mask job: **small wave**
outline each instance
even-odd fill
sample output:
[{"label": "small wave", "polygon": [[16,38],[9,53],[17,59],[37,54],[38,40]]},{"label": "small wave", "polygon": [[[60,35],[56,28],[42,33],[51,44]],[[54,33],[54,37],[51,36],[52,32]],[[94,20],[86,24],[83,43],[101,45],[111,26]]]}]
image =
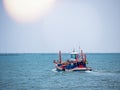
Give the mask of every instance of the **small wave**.
[{"label": "small wave", "polygon": [[58,72],[57,71],[55,68],[51,70],[54,72]]},{"label": "small wave", "polygon": [[88,73],[94,72],[92,71],[84,71]]},{"label": "small wave", "polygon": [[97,70],[93,71],[85,71],[97,76],[106,75],[114,75],[115,73],[110,71],[100,70]]}]

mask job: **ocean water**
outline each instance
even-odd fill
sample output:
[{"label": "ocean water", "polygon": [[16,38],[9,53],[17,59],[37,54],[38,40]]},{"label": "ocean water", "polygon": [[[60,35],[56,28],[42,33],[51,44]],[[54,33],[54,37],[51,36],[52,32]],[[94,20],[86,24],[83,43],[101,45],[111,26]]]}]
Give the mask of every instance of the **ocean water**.
[{"label": "ocean water", "polygon": [[[0,54],[0,90],[120,90],[120,54],[106,54],[102,53],[104,54],[87,54],[88,63],[87,67],[88,66],[92,67],[93,71],[88,71],[84,72],[78,71],[80,72],[56,72],[54,68],[55,68],[53,61],[54,59],[58,59],[58,55],[56,54]],[[71,56],[68,54],[63,54],[62,56],[63,60],[67,59]]]}]

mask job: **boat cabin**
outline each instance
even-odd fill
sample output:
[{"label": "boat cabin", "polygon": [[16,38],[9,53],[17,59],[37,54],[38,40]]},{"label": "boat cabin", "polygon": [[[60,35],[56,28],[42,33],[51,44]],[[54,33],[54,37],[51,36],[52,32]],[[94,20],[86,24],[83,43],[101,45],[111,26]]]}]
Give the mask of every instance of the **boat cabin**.
[{"label": "boat cabin", "polygon": [[74,60],[76,60],[77,59],[79,54],[77,54],[79,53],[74,51],[69,55],[71,55],[71,59]]}]

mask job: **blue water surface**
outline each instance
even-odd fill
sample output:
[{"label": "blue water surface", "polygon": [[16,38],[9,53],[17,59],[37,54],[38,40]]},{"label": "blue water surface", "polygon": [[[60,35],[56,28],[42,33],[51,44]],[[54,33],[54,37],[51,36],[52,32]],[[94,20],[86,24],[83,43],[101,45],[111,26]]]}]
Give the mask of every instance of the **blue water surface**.
[{"label": "blue water surface", "polygon": [[[58,59],[58,55],[56,54],[0,54],[0,90],[120,90],[120,55],[119,53],[107,54],[101,53],[103,54],[87,54],[88,66],[92,67],[93,71],[77,72],[56,72],[54,68],[55,68],[53,61],[54,59]],[[62,56],[63,60],[67,59],[71,56],[68,54],[63,54]]]}]

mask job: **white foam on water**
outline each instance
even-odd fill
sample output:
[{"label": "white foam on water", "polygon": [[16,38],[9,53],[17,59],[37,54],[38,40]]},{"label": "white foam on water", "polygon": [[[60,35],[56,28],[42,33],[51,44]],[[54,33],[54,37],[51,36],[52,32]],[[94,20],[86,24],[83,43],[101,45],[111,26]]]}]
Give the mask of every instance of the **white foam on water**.
[{"label": "white foam on water", "polygon": [[54,72],[57,72],[56,68],[55,68],[51,70]]},{"label": "white foam on water", "polygon": [[87,71],[85,72],[90,73],[97,76],[106,75],[112,75],[115,74],[107,71],[102,70],[104,71],[98,70],[94,70],[96,71]]},{"label": "white foam on water", "polygon": [[93,71],[86,71],[84,72],[90,73]]}]

